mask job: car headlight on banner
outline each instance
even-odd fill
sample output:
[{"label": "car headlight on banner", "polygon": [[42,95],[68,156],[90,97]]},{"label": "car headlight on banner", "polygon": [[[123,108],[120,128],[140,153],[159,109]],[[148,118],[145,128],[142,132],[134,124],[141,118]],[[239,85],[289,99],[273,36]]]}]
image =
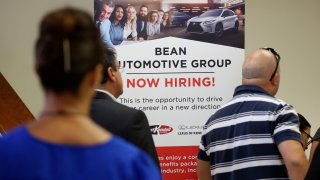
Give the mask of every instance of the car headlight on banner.
[{"label": "car headlight on banner", "polygon": [[205,21],[204,20],[203,25],[207,25],[215,23],[215,20],[208,20],[210,21]]}]

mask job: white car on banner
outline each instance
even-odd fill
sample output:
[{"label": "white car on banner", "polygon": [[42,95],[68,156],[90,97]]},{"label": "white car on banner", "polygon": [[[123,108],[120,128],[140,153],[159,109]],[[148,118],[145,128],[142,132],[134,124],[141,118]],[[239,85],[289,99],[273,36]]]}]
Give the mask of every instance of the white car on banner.
[{"label": "white car on banner", "polygon": [[223,36],[222,35],[225,30],[232,29],[236,32],[238,31],[239,25],[238,18],[236,14],[231,10],[227,9],[212,9],[214,10],[209,10],[198,16],[191,18],[187,23],[187,32],[193,34],[205,34],[209,33],[211,34],[215,34],[216,38],[217,37]]}]

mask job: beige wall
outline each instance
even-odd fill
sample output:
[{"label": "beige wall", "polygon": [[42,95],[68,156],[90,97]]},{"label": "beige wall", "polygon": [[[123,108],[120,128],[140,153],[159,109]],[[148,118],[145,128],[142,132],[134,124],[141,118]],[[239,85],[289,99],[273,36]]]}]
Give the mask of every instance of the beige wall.
[{"label": "beige wall", "polygon": [[298,112],[305,116],[312,126],[311,134],[314,134],[317,129],[320,125],[320,122],[318,118],[320,110],[320,86],[318,78],[320,70],[320,58],[319,54],[320,50],[320,36],[319,32],[320,28],[320,24],[318,19],[320,16],[320,0],[306,0],[302,1],[298,0],[246,0],[246,32],[245,45],[247,53],[258,47],[267,46],[273,47],[281,54],[281,85],[277,97],[284,100],[293,105]]},{"label": "beige wall", "polygon": [[81,8],[93,13],[93,0],[29,0],[25,1],[5,0],[0,0],[0,22],[1,26],[0,31],[0,70],[35,117],[37,117],[42,106],[43,96],[38,80],[34,73],[33,68],[34,45],[36,40],[39,22],[44,14],[53,8],[57,8],[63,6],[72,6]]},{"label": "beige wall", "polygon": [[[281,54],[281,84],[278,97],[290,103],[311,122],[313,128],[312,135],[316,128],[320,126],[320,122],[317,118],[320,110],[319,100],[320,86],[317,79],[320,65],[320,60],[318,55],[320,51],[320,39],[319,30],[320,28],[319,17],[320,0],[246,0],[246,26],[245,45],[247,53],[258,47],[268,46],[273,47]],[[1,0],[0,5],[0,20],[1,24],[0,39],[0,70],[35,116],[39,114],[42,105],[43,97],[38,81],[33,71],[33,47],[36,37],[38,23],[43,14],[50,9],[66,5],[70,5],[83,8],[91,12],[93,11],[93,5],[92,0],[33,0],[23,1]]]}]

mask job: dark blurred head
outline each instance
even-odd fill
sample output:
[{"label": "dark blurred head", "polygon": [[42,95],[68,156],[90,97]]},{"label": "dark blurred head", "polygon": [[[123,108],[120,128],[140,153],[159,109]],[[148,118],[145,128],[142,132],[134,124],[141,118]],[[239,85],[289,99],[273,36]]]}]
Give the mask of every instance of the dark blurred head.
[{"label": "dark blurred head", "polygon": [[308,122],[304,116],[298,113],[298,116],[300,121],[299,130],[301,131],[305,130],[309,128],[311,128],[311,126],[309,122]]},{"label": "dark blurred head", "polygon": [[103,51],[103,46],[100,37],[99,32],[94,23],[91,16],[85,12],[71,8],[65,8],[56,10],[46,15],[42,20],[40,25],[39,34],[35,47],[36,59],[36,69],[42,85],[44,89],[57,93],[57,94],[68,91],[76,94],[82,81],[87,74],[94,69],[97,65],[102,63]]},{"label": "dark blurred head", "polygon": [[311,128],[311,126],[309,122],[308,122],[304,116],[298,113],[299,121],[300,122],[299,129],[301,134],[300,136],[303,148],[306,150],[312,141],[312,138],[310,134]]},{"label": "dark blurred head", "polygon": [[105,48],[103,62],[103,77],[101,82],[102,88],[110,93],[116,98],[118,98],[123,92],[123,85],[122,78],[120,70],[122,69],[117,58],[116,52],[114,48],[108,47],[109,48]]},{"label": "dark blurred head", "polygon": [[104,49],[103,67],[103,75],[101,84],[102,84],[106,83],[109,79],[108,68],[110,67],[115,71],[119,70],[116,68],[120,65],[119,64],[116,57],[116,53],[115,49],[111,47],[108,47]]}]

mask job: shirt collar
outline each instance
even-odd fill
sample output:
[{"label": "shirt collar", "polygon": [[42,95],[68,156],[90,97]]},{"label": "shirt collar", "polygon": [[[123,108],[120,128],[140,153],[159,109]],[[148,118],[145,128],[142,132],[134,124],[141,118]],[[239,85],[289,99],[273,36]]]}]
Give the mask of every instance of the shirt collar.
[{"label": "shirt collar", "polygon": [[255,85],[241,85],[239,86],[235,89],[234,96],[241,94],[250,93],[263,94],[268,96],[275,97],[273,96],[260,87]]},{"label": "shirt collar", "polygon": [[115,101],[117,101],[115,97],[114,98],[114,94],[113,96],[110,92],[100,89],[96,89],[96,91],[104,93],[108,95]]}]

